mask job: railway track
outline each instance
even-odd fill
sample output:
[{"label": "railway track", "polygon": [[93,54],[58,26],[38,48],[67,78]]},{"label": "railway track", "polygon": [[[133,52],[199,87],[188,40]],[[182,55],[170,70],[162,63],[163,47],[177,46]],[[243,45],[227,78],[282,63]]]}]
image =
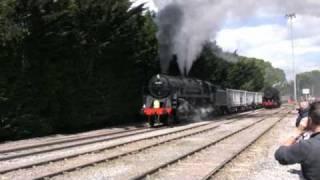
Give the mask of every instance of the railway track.
[{"label": "railway track", "polygon": [[[156,129],[144,128],[136,128],[128,130],[124,130],[113,132],[106,132],[89,135],[85,136],[85,135],[73,137],[65,138],[54,139],[46,142],[40,142],[36,143],[19,145],[19,146],[0,148],[0,161],[10,160],[18,158],[45,153],[61,150],[69,148],[87,145],[108,141],[114,140],[150,132],[159,131],[164,129],[167,127],[161,127]],[[226,119],[231,119],[235,117],[241,117],[249,114],[248,113],[244,113],[240,115],[232,115]],[[200,127],[210,123],[206,122],[204,123],[200,123],[194,127]]]},{"label": "railway track", "polygon": [[[147,131],[129,134],[113,137],[109,137],[102,140],[97,140],[83,143],[76,142],[78,143],[70,145],[48,149],[50,147],[48,147],[44,150],[35,151],[18,154],[10,155],[0,158],[0,163],[1,165],[1,161],[6,161],[13,160],[19,158],[25,158],[23,157],[38,155],[42,153],[48,153],[69,148],[77,147],[85,145],[93,144],[94,143],[105,142],[119,139],[124,138],[131,137],[131,136],[144,134],[150,132],[154,132],[162,130],[163,129],[148,129]],[[133,141],[128,140],[122,143],[117,143],[110,146],[108,146],[91,150],[88,150],[83,152],[59,157],[50,159],[27,164],[23,165],[16,166],[11,168],[1,168],[0,170],[0,174],[6,173],[12,171],[24,168],[34,167],[35,166],[57,161],[75,157],[90,153],[97,153],[104,150],[109,149],[116,147],[121,146],[143,140],[146,138],[138,138]],[[170,133],[174,133],[196,128],[204,126],[210,123],[202,123],[193,126],[179,129],[178,131],[166,133],[161,134],[155,137],[167,135]]]},{"label": "railway track", "polygon": [[[151,179],[157,179],[157,177],[152,175],[158,172],[163,172],[163,174],[167,174],[166,167],[171,167],[189,157],[192,157],[202,151],[215,145],[219,145],[230,138],[236,137],[243,132],[247,133],[247,135],[253,132],[257,133],[261,132],[261,127],[273,128],[271,127],[283,118],[274,117],[271,121],[269,117],[265,117],[247,124],[248,122],[235,125],[236,128],[238,125],[242,128],[234,129],[229,132],[224,130],[220,131],[216,130],[220,127],[216,128],[212,131],[201,134],[180,138],[173,141],[158,144],[146,149],[141,150],[137,152],[130,152],[121,156],[116,157],[112,159],[104,159],[108,162],[103,164],[100,168],[102,172],[97,173],[103,178],[110,179],[144,179],[149,177]],[[186,168],[180,176],[172,177],[159,176],[160,179],[190,179],[189,173],[193,173],[190,171],[191,165]],[[190,141],[199,140],[200,137],[209,139],[209,143],[205,142],[200,147],[199,143],[197,148],[191,147],[192,150],[188,149],[190,145],[183,142],[189,140]],[[66,174],[60,177],[55,177],[58,179],[91,179],[94,175],[90,177],[81,178],[81,171],[69,174],[71,175]],[[88,168],[82,173],[87,174],[86,170],[90,173],[90,169],[99,169],[99,167]],[[119,171],[114,167],[122,167],[121,174],[113,173]],[[171,156],[171,160],[168,161],[164,160],[166,156]],[[172,142],[176,142],[180,142],[179,146],[175,146]],[[166,150],[164,154],[158,153],[165,149]],[[53,176],[61,174],[64,172],[60,172],[57,174],[52,174]],[[236,152],[228,153],[237,156]],[[254,130],[257,126],[261,126],[258,130]],[[223,134],[219,136],[219,132],[223,132]],[[210,141],[210,137],[215,140]],[[204,161],[199,161],[202,165]],[[175,150],[180,153],[174,153]],[[223,159],[223,162],[228,162]],[[105,172],[105,175],[100,174]],[[181,175],[186,175],[184,178]],[[216,139],[213,138],[217,135]],[[219,149],[223,151],[225,149]],[[218,156],[215,153],[214,156]],[[96,163],[102,163],[102,161]]]},{"label": "railway track", "polygon": [[[163,129],[164,128],[158,129],[140,128],[142,129],[137,129],[126,131],[114,133],[106,133],[89,137],[85,137],[70,139],[65,140],[38,144],[34,144],[16,148],[2,150],[5,152],[0,152],[0,153],[3,153],[2,157],[0,154],[0,161],[9,160],[10,160],[27,156],[34,155],[51,152],[68,148],[76,147],[86,145],[108,141],[131,136],[136,135],[142,134],[159,130]],[[24,152],[19,152],[19,151],[23,151]]]},{"label": "railway track", "polygon": [[53,145],[66,143],[75,141],[75,140],[79,141],[81,140],[85,140],[93,138],[97,138],[107,136],[115,135],[127,132],[133,132],[141,130],[148,129],[149,128],[132,128],[134,129],[121,130],[117,130],[109,132],[103,132],[86,135],[82,134],[80,135],[76,135],[71,137],[67,137],[53,138],[49,140],[43,141],[45,142],[26,143],[18,145],[11,145],[8,147],[0,147],[0,153],[10,153],[23,150]]},{"label": "railway track", "polygon": [[[134,153],[162,144],[182,138],[209,131],[214,129],[218,127],[225,122],[213,122],[215,123],[205,123],[191,127],[183,128],[185,127],[178,127],[178,130],[173,130],[166,133],[161,133],[157,135],[152,135],[149,137],[139,138],[125,142],[121,143],[113,144],[112,146],[104,147],[99,149],[91,150],[84,152],[74,154],[55,158],[52,158],[40,161],[29,163],[25,163],[21,165],[11,166],[10,165],[5,168],[0,170],[1,174],[8,173],[21,169],[24,169],[33,167],[47,164],[62,160],[67,161],[72,158],[79,157],[84,155],[89,156],[91,155],[94,156],[98,153],[110,149],[114,149],[125,146],[135,143],[147,141],[150,139],[167,138],[166,140],[162,140],[162,142],[153,143],[146,145],[142,148],[138,148],[133,151],[119,153],[115,155],[107,157],[99,158],[93,158],[94,161],[92,161],[75,166],[69,167],[56,172],[45,173],[42,175],[34,178],[40,178],[49,177],[60,174],[64,172],[69,171],[99,163],[104,161],[109,160],[115,159],[129,154]],[[226,123],[232,123],[237,120],[234,120]],[[243,114],[243,117],[249,114]],[[188,132],[192,130],[196,132]],[[239,118],[242,115],[238,115]],[[173,135],[176,138],[172,138]]]},{"label": "railway track", "polygon": [[221,170],[230,162],[234,159],[240,154],[246,150],[258,140],[266,134],[273,128],[282,120],[286,117],[285,117],[282,119],[280,119],[273,124],[269,127],[268,127],[264,130],[259,133],[250,141],[245,144],[240,148],[234,152],[222,162],[214,169],[212,171],[202,178],[202,180],[207,180],[214,179],[214,175],[215,175]]},{"label": "railway track", "polygon": [[[249,125],[235,132],[229,134],[220,139],[216,140],[189,153],[179,157],[171,161],[133,178],[131,179],[192,179],[207,180],[212,179],[214,175],[222,169],[225,165],[231,161],[250,146],[254,143],[261,137],[270,130],[278,123],[288,115],[285,115],[281,117],[273,120],[268,123],[266,123],[262,120],[255,123]],[[238,140],[241,139],[241,142]]]},{"label": "railway track", "polygon": [[[238,130],[225,135],[218,139],[208,143],[192,151],[185,154],[181,155],[170,161],[162,164],[143,173],[130,179],[138,180],[139,179],[201,179],[205,180],[209,179],[217,172],[222,168],[235,157],[243,151],[260,137],[273,127],[287,115],[278,118],[270,123],[269,122],[266,124],[271,124],[266,127],[265,123],[269,118],[264,118],[248,125]],[[250,135],[248,134],[254,134],[254,137],[251,141],[243,143],[243,139],[249,139],[245,137]],[[232,146],[236,146],[238,140],[241,139],[241,148],[231,148]],[[225,158],[225,155],[229,157]],[[245,134],[245,136],[242,135],[240,134]],[[211,169],[214,170],[207,171]]]},{"label": "railway track", "polygon": [[[45,147],[63,144],[69,143],[77,141],[80,143],[76,146],[89,144],[94,143],[98,143],[102,141],[115,139],[138,134],[143,133],[159,130],[166,128],[167,127],[161,127],[157,129],[151,129],[147,127],[140,128],[131,128],[123,130],[113,130],[105,132],[101,132],[90,134],[86,134],[86,133],[78,135],[74,135],[69,137],[65,137],[53,138],[43,141],[31,143],[15,144],[8,145],[4,144],[0,145],[0,161],[12,159],[24,156],[31,155],[35,155],[31,153],[24,153],[19,156],[14,155],[9,158],[10,154],[19,154],[19,151],[28,150],[32,150],[32,149]],[[236,115],[232,115],[225,118],[230,119],[237,117],[245,116],[249,113],[247,112]],[[44,153],[50,151],[39,151],[36,153]],[[223,115],[216,120],[220,120],[225,117]],[[52,151],[59,150],[59,148],[55,149],[56,148],[51,148]],[[62,148],[69,148],[67,145]],[[260,110],[255,110],[258,111]]]}]

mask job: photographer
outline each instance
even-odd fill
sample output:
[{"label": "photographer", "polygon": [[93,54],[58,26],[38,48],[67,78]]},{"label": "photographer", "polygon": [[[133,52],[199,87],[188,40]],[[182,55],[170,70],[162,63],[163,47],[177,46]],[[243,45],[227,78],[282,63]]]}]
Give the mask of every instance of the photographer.
[{"label": "photographer", "polygon": [[[298,163],[301,164],[302,169],[302,173],[305,179],[310,180],[320,180],[320,102],[317,102],[310,105],[309,114],[308,119],[301,120],[300,127],[295,133],[295,134],[279,147],[275,154],[275,158],[279,161],[280,164],[285,165]],[[298,141],[303,134],[303,133],[307,131],[313,132],[310,138],[311,139]]]},{"label": "photographer", "polygon": [[299,109],[297,109],[298,111],[298,116],[296,120],[296,126],[298,129],[301,121],[301,120],[308,117],[309,107],[309,103],[307,101],[303,101],[299,103]]}]

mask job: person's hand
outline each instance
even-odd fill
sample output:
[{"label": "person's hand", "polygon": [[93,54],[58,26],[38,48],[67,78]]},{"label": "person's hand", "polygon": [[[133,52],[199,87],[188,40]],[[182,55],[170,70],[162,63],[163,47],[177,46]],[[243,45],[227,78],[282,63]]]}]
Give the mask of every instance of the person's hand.
[{"label": "person's hand", "polygon": [[292,132],[292,135],[286,139],[286,140],[281,143],[281,145],[286,146],[290,146],[296,143],[297,143],[300,138],[302,134],[301,135],[300,131],[296,130],[293,134]]},{"label": "person's hand", "polygon": [[300,132],[301,133],[302,133],[307,130],[309,122],[309,121],[308,117],[304,117],[306,118],[303,118],[300,122],[298,129]]},{"label": "person's hand", "polygon": [[300,122],[299,126],[286,141],[285,141],[281,144],[285,146],[290,146],[298,142],[303,134],[309,129],[309,121],[308,117],[304,117],[306,118],[303,118]]}]

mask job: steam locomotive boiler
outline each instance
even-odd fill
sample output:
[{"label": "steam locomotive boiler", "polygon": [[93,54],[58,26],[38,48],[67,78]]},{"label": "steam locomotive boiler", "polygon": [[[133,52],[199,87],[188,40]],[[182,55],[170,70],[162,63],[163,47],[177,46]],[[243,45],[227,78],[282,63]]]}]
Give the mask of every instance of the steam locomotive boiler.
[{"label": "steam locomotive boiler", "polygon": [[158,74],[150,80],[144,96],[144,101],[143,112],[148,119],[150,126],[154,126],[155,123],[162,123],[168,125],[178,121],[180,119],[182,119],[191,115],[195,107],[198,107],[203,105],[213,103],[213,98],[211,93],[214,87],[208,82],[199,80],[181,77],[176,77]]},{"label": "steam locomotive boiler", "polygon": [[223,89],[218,86],[216,86],[209,82],[196,79],[181,77],[177,77],[158,74],[150,79],[147,88],[145,88],[143,99],[144,104],[143,105],[142,112],[147,119],[148,123],[152,128],[157,123],[162,123],[166,125],[169,125],[180,120],[191,118],[197,111],[206,116],[213,114],[221,114],[233,112],[237,112],[245,110],[257,108],[258,106],[262,104],[262,94],[258,92],[250,92],[239,90],[227,89]]}]

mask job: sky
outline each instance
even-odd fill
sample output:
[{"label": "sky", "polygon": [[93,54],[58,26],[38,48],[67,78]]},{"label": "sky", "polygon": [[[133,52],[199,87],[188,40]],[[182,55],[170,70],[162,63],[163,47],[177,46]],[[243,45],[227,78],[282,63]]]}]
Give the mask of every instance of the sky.
[{"label": "sky", "polygon": [[[243,56],[259,58],[271,62],[273,66],[284,70],[288,79],[293,79],[293,62],[295,62],[295,68],[297,73],[299,73],[314,70],[320,70],[320,16],[304,15],[297,14],[293,22],[294,46],[294,61],[293,61],[290,30],[289,26],[289,22],[284,15],[274,14],[260,10],[259,12],[252,16],[245,19],[239,19],[227,20],[217,34],[212,40],[216,40],[219,46],[223,48],[226,51],[234,52],[237,49],[238,54]],[[157,8],[151,0],[137,0],[136,4],[145,3],[149,9],[157,11]]]}]

